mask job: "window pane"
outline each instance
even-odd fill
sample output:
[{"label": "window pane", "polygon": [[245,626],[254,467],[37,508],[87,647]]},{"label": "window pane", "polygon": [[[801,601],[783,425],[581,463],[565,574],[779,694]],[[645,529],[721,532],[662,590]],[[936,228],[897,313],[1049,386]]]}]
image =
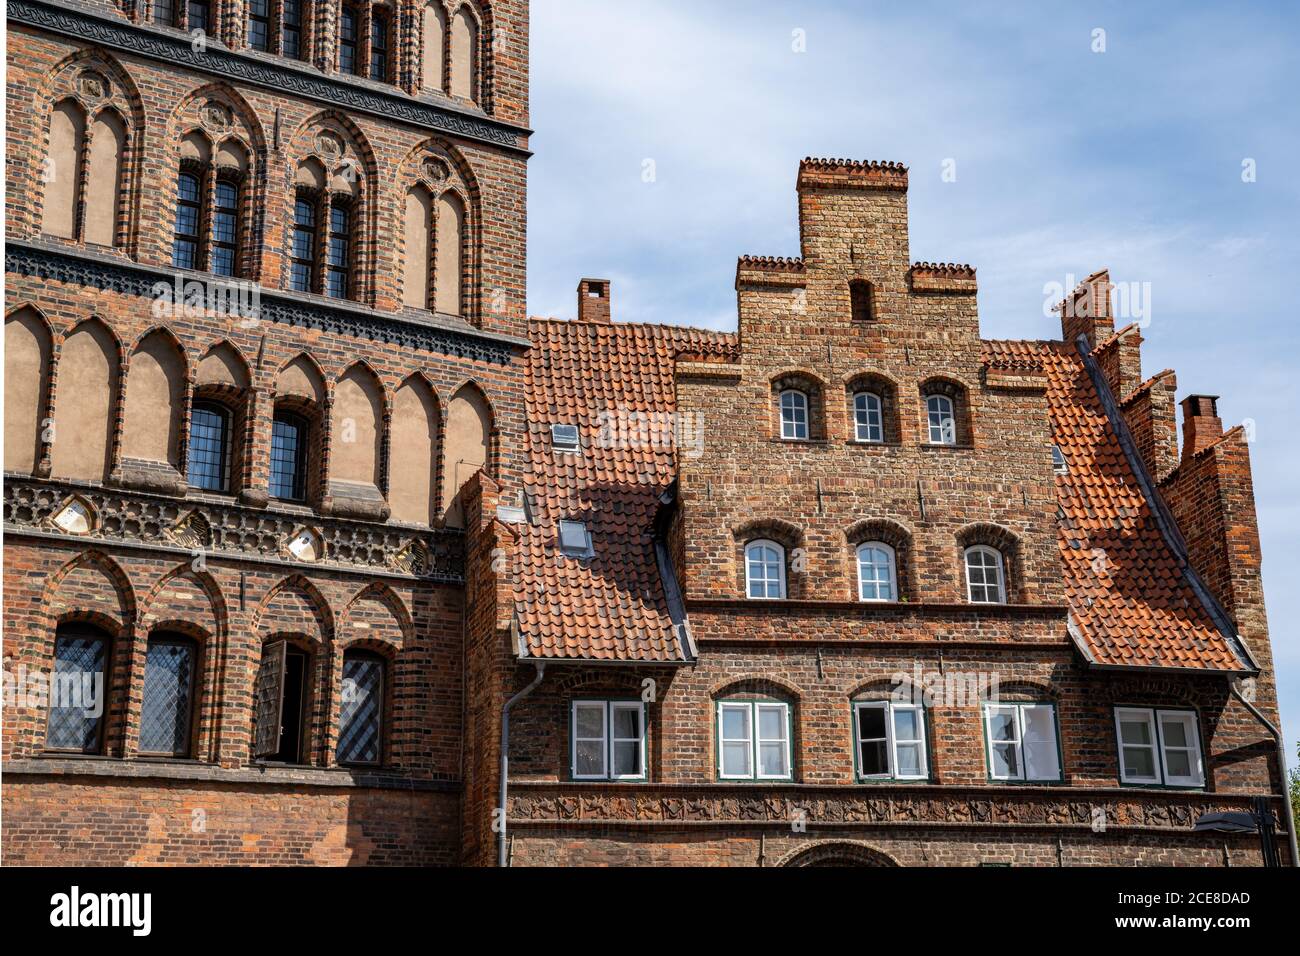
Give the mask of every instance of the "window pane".
[{"label": "window pane", "polygon": [[1165,718],[1162,722],[1162,734],[1166,747],[1188,747],[1187,729],[1186,725],[1182,720]]},{"label": "window pane", "polygon": [[193,648],[187,644],[151,642],[147,648],[140,730],[140,750],[144,753],[183,756],[190,752],[189,742],[193,665]]},{"label": "window pane", "polygon": [[922,775],[921,745],[916,743],[900,744],[896,747],[898,766],[895,772],[898,777],[915,777]]},{"label": "window pane", "polygon": [[997,744],[992,748],[993,764],[993,777],[1009,777],[1014,778],[1019,776],[1019,765],[1014,744]]},{"label": "window pane", "polygon": [[882,707],[860,707],[858,712],[859,739],[866,740],[884,739],[886,735],[886,709]]},{"label": "window pane", "polygon": [[785,740],[785,715],[784,708],[772,707],[758,707],[759,735],[761,740]]},{"label": "window pane", "polygon": [[1153,743],[1150,724],[1146,719],[1135,718],[1121,718],[1120,728],[1122,742],[1128,744],[1150,745]]},{"label": "window pane", "polygon": [[750,764],[750,758],[751,752],[749,743],[723,743],[723,774],[727,776],[747,776],[751,775]]},{"label": "window pane", "polygon": [[276,418],[273,423],[271,458],[270,493],[272,497],[287,500],[301,500],[304,496],[304,486],[302,470],[304,430],[297,422],[286,418]]},{"label": "window pane", "polygon": [[764,776],[783,776],[787,774],[785,758],[785,747],[783,743],[762,743],[760,747],[760,773]]},{"label": "window pane", "polygon": [[341,698],[338,758],[340,763],[378,763],[380,759],[380,731],[383,700],[382,682],[384,665],[381,660],[368,657],[345,657]]},{"label": "window pane", "polygon": [[1025,774],[1028,779],[1045,780],[1055,780],[1060,776],[1054,708],[1047,706],[1024,707],[1024,752]]},{"label": "window pane", "polygon": [[605,754],[605,745],[603,741],[586,741],[578,740],[575,746],[576,757],[575,764],[575,774],[579,776],[604,776],[605,772],[604,760]]},{"label": "window pane", "polygon": [[575,710],[575,736],[580,739],[604,739],[604,704],[598,705],[578,705]]},{"label": "window pane", "polygon": [[1156,772],[1153,750],[1139,747],[1123,747],[1123,754],[1124,767],[1127,777],[1155,778]]},{"label": "window pane", "polygon": [[192,410],[189,448],[188,479],[191,486],[202,489],[220,492],[227,490],[228,478],[228,460],[227,442],[228,418],[222,409],[196,404]]},{"label": "window pane", "polygon": [[613,737],[618,738],[639,738],[641,734],[640,729],[640,709],[639,705],[635,707],[628,707],[616,706],[613,711]]},{"label": "window pane", "polygon": [[1003,709],[991,712],[989,719],[991,738],[995,741],[1015,741],[1017,737],[1015,712]]},{"label": "window pane", "polygon": [[748,707],[723,707],[722,712],[722,735],[725,740],[749,740],[749,719],[750,715]]},{"label": "window pane", "polygon": [[99,729],[106,703],[105,669],[108,649],[107,641],[90,635],[60,634],[56,641],[54,675],[47,728],[46,746],[52,749],[77,751],[92,753],[99,749]]},{"label": "window pane", "polygon": [[640,765],[640,744],[636,741],[624,741],[614,743],[614,776],[640,776],[642,772]]},{"label": "window pane", "polygon": [[889,774],[887,743],[884,739],[870,741],[861,741],[860,746],[860,772],[867,776],[877,776]]},{"label": "window pane", "polygon": [[1165,760],[1170,778],[1188,778],[1193,776],[1190,753],[1185,750],[1168,750],[1165,755]]},{"label": "window pane", "polygon": [[895,709],[894,716],[895,738],[899,741],[915,741],[920,740],[922,736],[920,728],[919,715],[915,710]]}]

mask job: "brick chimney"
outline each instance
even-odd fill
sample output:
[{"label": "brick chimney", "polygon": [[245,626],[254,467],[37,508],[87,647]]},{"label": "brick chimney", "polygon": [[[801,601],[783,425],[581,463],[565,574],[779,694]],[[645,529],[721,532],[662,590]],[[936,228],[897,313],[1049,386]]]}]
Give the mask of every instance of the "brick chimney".
[{"label": "brick chimney", "polygon": [[1223,426],[1217,410],[1217,396],[1192,395],[1183,400],[1181,404],[1183,412],[1183,448],[1182,459],[1186,461],[1216,442],[1223,437]]},{"label": "brick chimney", "polygon": [[611,282],[607,279],[583,278],[578,287],[578,321],[610,324],[612,320],[611,307]]},{"label": "brick chimney", "polygon": [[1081,334],[1087,338],[1089,351],[1110,338],[1115,333],[1114,322],[1111,310],[1111,284],[1108,270],[1103,269],[1087,277],[1055,308],[1061,315],[1063,340],[1073,347]]}]

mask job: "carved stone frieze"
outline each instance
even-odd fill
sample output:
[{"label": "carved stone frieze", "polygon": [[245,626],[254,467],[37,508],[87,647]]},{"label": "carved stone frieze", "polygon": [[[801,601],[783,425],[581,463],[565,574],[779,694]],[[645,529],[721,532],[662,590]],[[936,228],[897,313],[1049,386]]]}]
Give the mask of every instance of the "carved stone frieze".
[{"label": "carved stone frieze", "polygon": [[[110,488],[73,487],[62,483],[7,477],[4,486],[4,521],[7,534],[27,530],[46,534],[62,532],[53,519],[72,497],[84,503],[95,518],[86,532],[68,535],[70,540],[204,550],[211,557],[227,557],[237,560],[284,562],[289,555],[285,544],[304,529],[303,517],[247,508],[240,505],[158,497]],[[316,561],[320,566],[410,575],[444,583],[464,583],[464,538],[459,532],[424,531],[324,518],[312,520],[311,532],[319,537],[322,558]],[[410,560],[410,554],[420,554],[419,562]]]}]

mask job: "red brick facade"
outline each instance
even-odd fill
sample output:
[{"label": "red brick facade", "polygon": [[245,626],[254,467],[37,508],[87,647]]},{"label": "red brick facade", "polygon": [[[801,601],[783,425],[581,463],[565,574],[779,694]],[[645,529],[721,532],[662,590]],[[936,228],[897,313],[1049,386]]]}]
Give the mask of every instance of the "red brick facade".
[{"label": "red brick facade", "polygon": [[[799,258],[740,258],[736,333],[614,323],[610,282],[581,279],[576,322],[525,319],[527,4],[521,1],[365,3],[354,52],[334,0],[314,5],[295,59],[279,4],[266,50],[255,49],[248,3],[212,3],[211,43],[200,50],[142,0],[10,4],[7,327],[4,593],[5,677],[20,692],[47,683],[69,633],[101,635],[106,705],[91,747],[53,747],[48,700],[5,690],[3,847],[9,863],[493,865],[502,851],[512,865],[1255,865],[1253,838],[1192,832],[1196,818],[1283,789],[1270,733],[1229,691],[1236,679],[1270,721],[1278,722],[1247,447],[1202,396],[1184,403],[1184,454],[1179,458],[1173,372],[1143,380],[1139,329],[1114,329],[1104,271],[1062,303],[1062,339],[1048,343],[981,340],[974,268],[909,260],[906,169],[896,164],[808,159],[798,171]],[[180,278],[210,293],[217,276],[177,265],[189,236],[180,225],[184,174],[195,176],[199,266],[222,255],[220,182],[237,187],[231,279],[257,310],[158,308]],[[144,745],[154,643],[175,638],[194,652],[188,737],[167,757]],[[1156,784],[1124,779],[1118,713],[1150,713],[1164,735],[1185,727],[1194,742],[1164,750]],[[275,686],[285,727],[286,676],[266,663],[291,652],[303,662],[297,759],[265,747],[267,687]],[[341,759],[354,725],[347,667],[363,657],[380,667],[374,760]],[[929,686],[915,740],[887,709],[889,772],[870,775],[863,717]],[[228,412],[228,484],[201,487],[202,409]],[[301,422],[300,495],[284,493],[284,421]],[[1012,780],[991,726],[1008,712],[1017,723]],[[500,805],[503,707],[509,711],[508,798]],[[970,564],[997,560],[996,586],[977,591]],[[860,547],[875,559],[883,590],[864,586]],[[1173,768],[1184,753],[1200,774],[1188,784]],[[903,773],[900,741],[922,766]]]}]

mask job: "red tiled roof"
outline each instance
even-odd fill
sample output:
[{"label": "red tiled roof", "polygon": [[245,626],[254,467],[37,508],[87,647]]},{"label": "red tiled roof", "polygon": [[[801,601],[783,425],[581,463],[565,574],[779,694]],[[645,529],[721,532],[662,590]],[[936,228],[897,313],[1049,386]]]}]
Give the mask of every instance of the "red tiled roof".
[{"label": "red tiled roof", "polygon": [[1183,572],[1183,562],[1161,532],[1153,504],[1147,500],[1083,360],[1073,346],[1058,342],[993,341],[984,343],[985,360],[996,367],[1039,365],[1045,374],[1054,439],[1068,461],[1068,473],[1057,478],[1061,518],[1059,537],[1068,601],[1086,653],[1099,665],[1238,671],[1251,670],[1216,624]]},{"label": "red tiled roof", "polygon": [[[532,519],[522,530],[515,579],[516,616],[525,652],[531,657],[603,660],[682,661],[687,653],[672,626],[651,532],[662,496],[675,481],[676,459],[669,416],[675,409],[674,362],[679,354],[697,356],[730,355],[737,345],[734,335],[663,326],[532,320],[526,379],[527,454],[525,483]],[[594,555],[590,559],[564,556],[558,546],[558,522],[563,519],[584,520],[592,536]],[[551,441],[551,424],[577,424],[581,436],[582,454],[556,454]],[[618,440],[632,428],[633,441]]]},{"label": "red tiled roof", "polygon": [[[667,662],[686,660],[687,651],[673,627],[654,546],[654,521],[678,468],[669,416],[675,409],[673,376],[676,357],[736,359],[735,335],[664,326],[533,320],[526,377],[527,456],[525,482],[531,520],[522,528],[515,575],[516,614],[523,652],[535,658]],[[1237,671],[1252,669],[1221,630],[1189,581],[1175,548],[1162,534],[1155,507],[1147,500],[1083,359],[1072,346],[1059,342],[984,342],[984,360],[995,369],[1037,371],[1045,381],[1054,435],[1070,466],[1057,480],[1061,513],[1059,539],[1068,599],[1083,652],[1099,665]],[[563,519],[583,520],[592,534],[593,557],[566,557],[558,547],[558,522]],[[549,427],[554,423],[579,426],[582,454],[556,453]],[[633,441],[618,440],[626,427],[637,431]]]}]

